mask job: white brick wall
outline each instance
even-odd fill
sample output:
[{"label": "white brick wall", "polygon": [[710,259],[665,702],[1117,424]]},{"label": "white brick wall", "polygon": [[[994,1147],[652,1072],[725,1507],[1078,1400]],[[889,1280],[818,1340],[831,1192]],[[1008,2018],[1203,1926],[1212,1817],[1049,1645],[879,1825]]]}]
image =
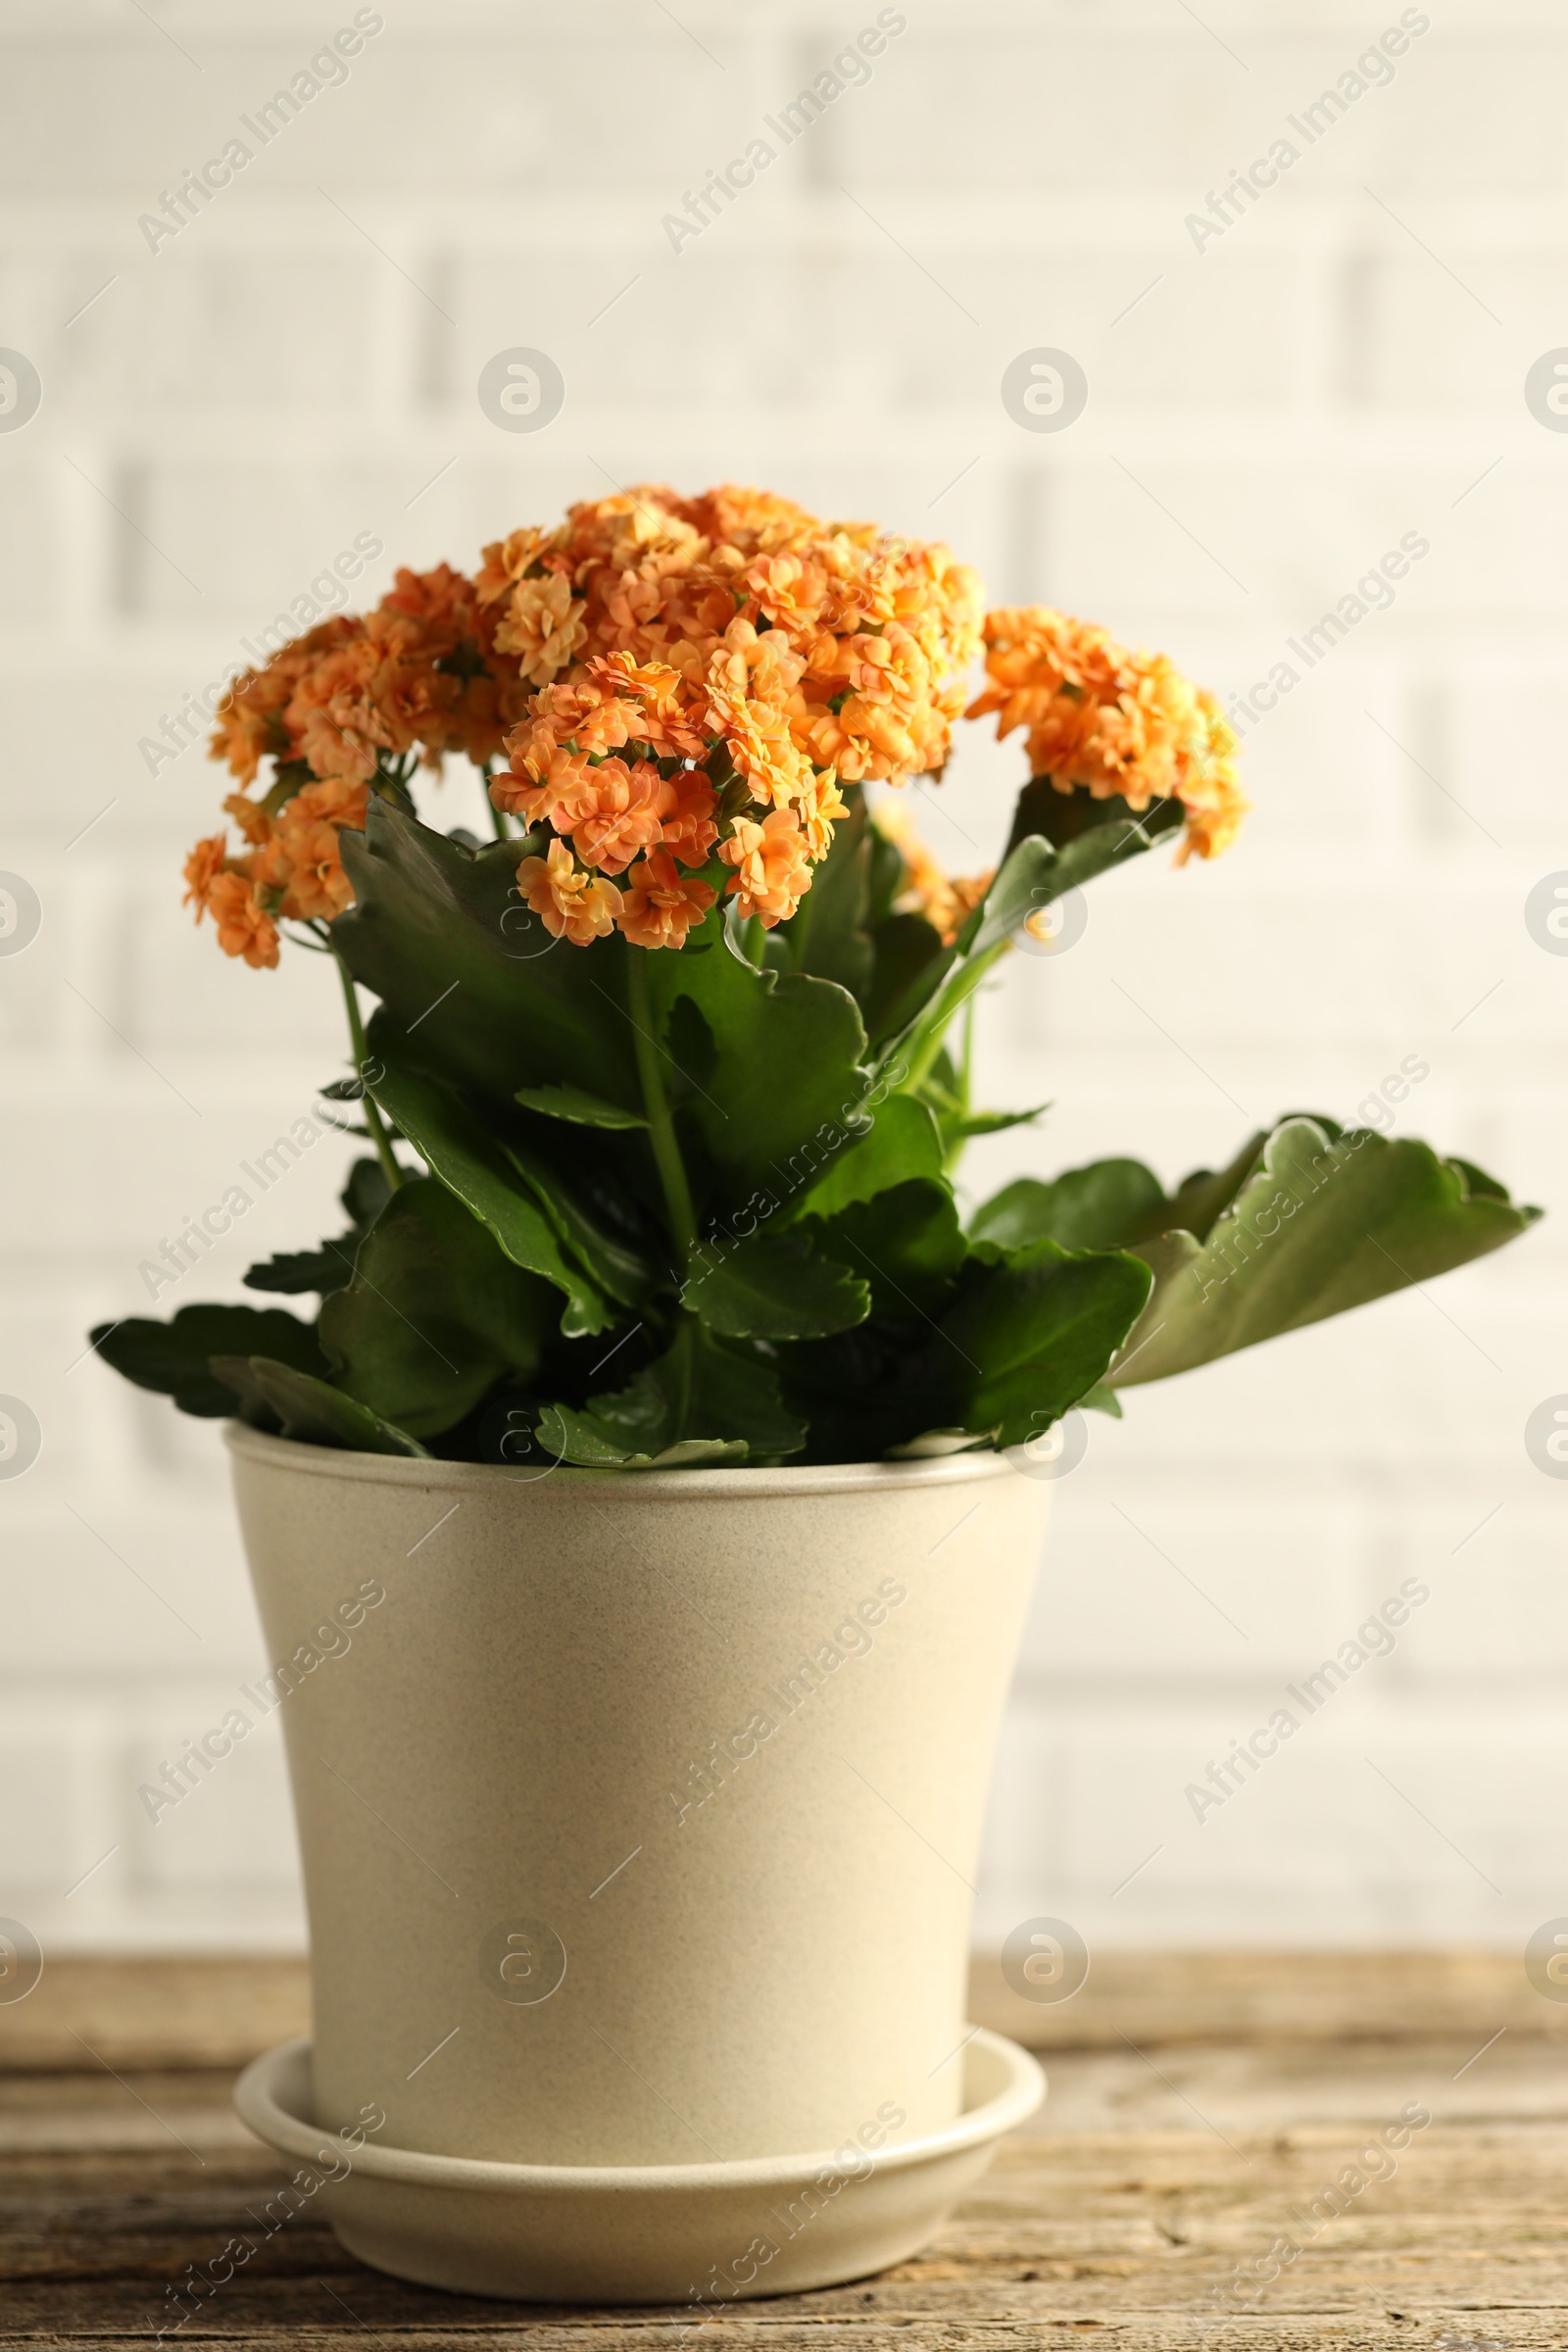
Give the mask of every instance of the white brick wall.
[{"label": "white brick wall", "polygon": [[[304,957],[274,977],[226,966],[178,910],[177,861],[221,792],[195,750],[150,780],[136,743],[363,529],[408,562],[471,561],[481,539],[619,480],[751,478],[953,543],[985,569],[995,602],[1050,597],[1160,646],[1227,693],[1246,688],[1405,530],[1432,542],[1400,591],[1251,732],[1250,834],[1221,867],[1171,875],[1160,858],[1097,890],[1085,940],[1059,964],[1019,958],[985,1040],[987,1092],[1054,1105],[1039,1131],[979,1148],[973,1184],[1131,1148],[1171,1176],[1231,1150],[1250,1115],[1306,1102],[1343,1113],[1407,1053],[1431,1060],[1403,1123],[1481,1159],[1559,1216],[1513,1251],[1446,1283],[1129,1400],[1063,1486],[1004,1747],[980,1912],[985,1938],[1051,1912],[1102,1942],[1513,1940],[1560,1910],[1565,1489],[1537,1474],[1520,1442],[1527,1412],[1568,1383],[1561,1314],[1568,970],[1525,934],[1524,895],[1568,856],[1562,806],[1568,446],[1525,411],[1524,370],[1567,333],[1559,94],[1568,35],[1553,0],[1458,0],[1255,210],[1199,255],[1183,221],[1399,12],[1219,0],[1199,20],[1161,0],[918,0],[874,73],[678,258],[659,222],[876,12],[811,6],[387,0],[385,31],[196,221],[154,257],[136,219],[353,12],[201,0],[17,0],[7,23],[0,337],[40,368],[44,408],[0,449],[0,860],[40,892],[43,933],[0,967],[8,1136],[0,1379],[44,1424],[43,1458],[0,1493],[0,1903],[56,1946],[292,1943],[301,1923],[275,1726],[154,1829],[134,1801],[139,1778],[221,1714],[263,1661],[213,1432],[128,1391],[79,1351],[88,1321],[142,1304],[135,1262],[307,1102],[339,1055],[336,1007]],[[1391,1657],[1370,1663],[1243,1791],[1197,1822],[1183,1789],[1409,1576],[1432,1588]],[[1005,822],[1015,757],[975,741],[922,819],[944,857],[972,867]],[[233,1296],[248,1257],[319,1231],[338,1174],[323,1145],[186,1289]],[[568,384],[564,413],[537,441],[498,434],[473,397],[482,363],[516,342],[552,352]],[[1040,343],[1067,347],[1090,374],[1089,410],[1059,438],[1022,433],[997,395],[1005,364]]]}]

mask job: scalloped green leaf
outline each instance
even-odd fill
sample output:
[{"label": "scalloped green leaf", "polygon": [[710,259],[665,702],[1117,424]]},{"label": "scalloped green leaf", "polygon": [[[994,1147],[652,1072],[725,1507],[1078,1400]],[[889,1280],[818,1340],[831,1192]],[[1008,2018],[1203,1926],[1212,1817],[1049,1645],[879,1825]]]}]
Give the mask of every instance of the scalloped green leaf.
[{"label": "scalloped green leaf", "polygon": [[784,1456],[799,1451],[807,1438],[807,1424],[784,1405],[776,1371],[744,1350],[726,1346],[688,1322],[667,1351],[620,1390],[592,1396],[580,1409],[558,1404],[543,1411],[534,1434],[539,1446],[576,1466],[650,1468]]},{"label": "scalloped green leaf", "polygon": [[394,1425],[420,1438],[438,1435],[464,1419],[504,1375],[522,1385],[537,1373],[559,1303],[549,1284],[504,1255],[488,1228],[444,1183],[421,1177],[394,1194],[358,1251],[353,1282],[322,1303],[320,1338],[338,1388]]},{"label": "scalloped green leaf", "polygon": [[[1140,1258],[1123,1253],[1067,1253],[1044,1239],[1012,1253],[988,1244],[961,1259],[928,1308],[916,1295],[843,1336],[785,1349],[785,1395],[790,1403],[812,1414],[812,1454],[834,1460],[871,1459],[932,1432],[960,1432],[1004,1446],[1040,1434],[1100,1382],[1148,1296],[1151,1274]],[[940,1189],[920,1184],[903,1189],[911,1196]],[[881,1211],[903,1197],[895,1193],[874,1205]]]},{"label": "scalloped green leaf", "polygon": [[1512,1202],[1491,1177],[1476,1183],[1465,1164],[1443,1159],[1426,1145],[1295,1115],[1273,1130],[1255,1167],[1203,1239],[1181,1230],[1134,1245],[1155,1274],[1153,1293],[1108,1379],[1119,1388],[1162,1378],[1424,1281],[1494,1250],[1524,1231],[1542,1212]]},{"label": "scalloped green leaf", "polygon": [[828,1159],[820,1175],[787,1206],[790,1222],[805,1216],[831,1217],[852,1204],[869,1200],[914,1178],[942,1176],[943,1149],[935,1117],[926,1103],[909,1095],[892,1095],[878,1103],[874,1089],[863,1113],[872,1122],[867,1132],[850,1140]]},{"label": "scalloped green leaf", "polygon": [[826,1337],[863,1321],[870,1310],[870,1290],[848,1267],[816,1252],[805,1239],[795,1234],[762,1232],[732,1243],[725,1236],[700,1245],[681,1294],[682,1303],[714,1333],[724,1337],[793,1340]]},{"label": "scalloped green leaf", "polygon": [[625,993],[625,943],[617,934],[583,948],[553,940],[518,898],[514,884],[521,846],[516,840],[469,850],[372,795],[364,833],[345,829],[338,839],[357,900],[331,926],[333,944],[355,977],[376,993],[399,1035],[416,1041],[421,1057],[456,1082],[474,1086],[511,1104],[520,1087],[565,1083],[628,1108],[641,1109]]},{"label": "scalloped green leaf", "polygon": [[[868,1084],[860,1066],[867,1047],[856,999],[833,981],[759,970],[730,949],[725,939],[721,908],[714,908],[681,953],[649,955],[646,966],[667,1085],[681,1096],[681,1121],[694,1129],[725,1187],[745,1193],[760,1185],[782,1197],[811,1178],[820,1162],[821,1133],[837,1131],[856,1117]],[[706,1040],[699,1067],[679,1057],[691,1035],[676,1016],[683,1004],[699,1015]]]},{"label": "scalloped green leaf", "polygon": [[306,1373],[324,1373],[328,1367],[314,1327],[279,1308],[196,1304],[180,1307],[168,1323],[140,1317],[97,1326],[89,1336],[94,1348],[118,1372],[142,1388],[171,1396],[179,1410],[201,1417],[227,1417],[234,1412],[233,1393],[210,1369],[213,1356],[245,1356],[253,1352],[281,1360]]},{"label": "scalloped green leaf", "polygon": [[[436,1178],[483,1223],[509,1260],[555,1285],[565,1297],[560,1326],[566,1336],[592,1336],[608,1329],[617,1319],[605,1286],[564,1246],[560,1230],[539,1196],[539,1191],[460,1099],[423,1074],[397,1063],[377,1050],[371,1090],[377,1102],[425,1160]],[[371,1046],[378,1047],[380,1033],[372,1023]]]},{"label": "scalloped green leaf", "polygon": [[1129,1158],[1112,1158],[1068,1171],[1048,1183],[1025,1177],[1010,1183],[976,1210],[969,1223],[971,1238],[1016,1249],[1038,1239],[1049,1239],[1067,1249],[1115,1248],[1141,1229],[1150,1214],[1159,1216],[1168,1206],[1161,1184],[1144,1164]]},{"label": "scalloped green leaf", "polygon": [[240,1400],[243,1416],[270,1427],[275,1421],[279,1435],[302,1442],[373,1453],[425,1457],[427,1451],[415,1438],[328,1383],[275,1359],[260,1356],[214,1358],[214,1371]]}]

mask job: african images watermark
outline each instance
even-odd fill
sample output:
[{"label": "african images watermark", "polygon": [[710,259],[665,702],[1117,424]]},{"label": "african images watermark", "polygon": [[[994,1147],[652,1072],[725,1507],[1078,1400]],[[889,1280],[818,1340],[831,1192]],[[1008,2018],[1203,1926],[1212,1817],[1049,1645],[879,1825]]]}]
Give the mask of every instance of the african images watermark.
[{"label": "african images watermark", "polygon": [[241,1685],[240,1693],[256,1711],[254,1717],[239,1706],[231,1707],[220,1723],[196,1740],[188,1740],[178,1758],[161,1765],[159,1783],[142,1783],[136,1791],[154,1825],[201,1785],[220,1763],[324,1662],[344,1656],[352,1646],[351,1635],[364,1625],[368,1612],[386,1600],[386,1590],[373,1578],[362,1580],[353,1595],[338,1604],[286,1660],[276,1663],[270,1674],[258,1676],[256,1686]]},{"label": "african images watermark", "polygon": [[1247,1269],[1256,1255],[1316,1194],[1352,1163],[1348,1154],[1361,1151],[1374,1135],[1394,1125],[1394,1107],[1430,1074],[1431,1064],[1416,1054],[1405,1055],[1398,1072],[1387,1074],[1376,1093],[1363,1099],[1354,1115],[1368,1114],[1362,1124],[1347,1131],[1339,1144],[1312,1157],[1309,1167],[1297,1166],[1294,1184],[1280,1183],[1268,1200],[1228,1214],[1209,1234],[1200,1258],[1187,1268],[1203,1303],[1235,1276]]},{"label": "african images watermark", "polygon": [[[323,2187],[346,2179],[353,2169],[352,2157],[364,2146],[368,2134],[383,2129],[387,2119],[384,2111],[374,2100],[362,2103],[357,2124],[338,2128],[334,2140],[317,2150],[316,2167],[302,2166],[263,2206],[263,2217],[246,2208],[261,2233],[260,2244],[267,2244]],[[220,2252],[200,2266],[187,2262],[182,2278],[165,2287],[167,2309],[161,2321],[148,2314],[155,2342],[160,2342],[205,2311],[219,2292],[259,2250],[258,2243],[244,2235],[230,2238]]]},{"label": "african images watermark", "polygon": [[1298,1716],[1290,1705],[1280,1705],[1244,1740],[1234,1740],[1224,1760],[1208,1764],[1206,1785],[1194,1782],[1183,1792],[1200,1827],[1209,1812],[1229,1802],[1278,1750],[1372,1659],[1388,1657],[1397,1645],[1396,1633],[1431,1596],[1431,1588],[1411,1576],[1346,1641],[1314,1672],[1286,1687],[1286,1696],[1303,1711]]},{"label": "african images watermark", "polygon": [[[245,666],[263,666],[271,655],[347,605],[347,583],[358,579],[368,564],[383,553],[384,542],[373,532],[362,531],[264,627],[257,630],[255,640],[241,636],[239,644]],[[142,735],[137,747],[148,772],[156,777],[163,765],[173,762],[190,744],[205,739],[209,727],[229,701],[235,671],[227,670],[185,698],[174,713],[160,712],[160,735]]]},{"label": "african images watermark", "polygon": [[710,1740],[706,1758],[688,1765],[684,1788],[673,1787],[668,1791],[678,1827],[729,1786],[738,1769],[753,1758],[783,1724],[803,1710],[851,1658],[867,1658],[874,1647],[873,1633],[908,1598],[908,1588],[893,1577],[885,1577],[826,1638],[803,1653],[800,1663],[774,1687],[762,1686],[762,1694],[777,1711],[776,1717],[762,1709],[754,1710],[745,1726],[724,1740]]},{"label": "african images watermark", "polygon": [[340,28],[271,98],[238,119],[255,146],[237,133],[228,138],[220,154],[186,174],[175,188],[160,191],[158,213],[143,212],[137,222],[153,255],[200,217],[221,191],[324,89],[343,85],[351,75],[348,60],[361,54],[367,41],[384,29],[384,19],[374,8],[361,7],[350,24]]},{"label": "african images watermark", "polygon": [[1236,2264],[1232,2281],[1213,2290],[1208,2305],[1217,2317],[1239,2312],[1255,2303],[1263,2288],[1277,2280],[1314,2239],[1351,2209],[1353,2203],[1375,2182],[1391,2180],[1399,2169],[1396,2152],[1407,2149],[1414,2134],[1428,2128],[1434,2120],[1429,2109],[1414,2100],[1405,2103],[1395,2120],[1373,2136],[1322,2190],[1300,2207],[1287,2208],[1292,2229],[1274,2239],[1264,2254],[1249,2264]]},{"label": "african images watermark", "polygon": [[698,238],[783,151],[798,141],[848,89],[864,85],[873,77],[869,60],[884,54],[889,42],[906,30],[908,19],[895,7],[881,8],[874,24],[865,27],[787,104],[761,118],[772,139],[760,132],[725,167],[710,172],[700,189],[683,191],[681,213],[667,212],[660,222],[673,251],[679,256],[686,244]]},{"label": "african images watermark", "polygon": [[1431,19],[1417,7],[1404,8],[1397,26],[1390,27],[1315,100],[1285,120],[1302,145],[1283,133],[1273,139],[1265,156],[1258,157],[1243,171],[1234,172],[1229,184],[1219,191],[1207,191],[1207,213],[1189,213],[1184,223],[1200,256],[1209,243],[1225,235],[1268,190],[1372,88],[1389,85],[1396,77],[1395,59],[1405,55],[1413,41],[1431,28]]},{"label": "african images watermark", "polygon": [[848,2188],[871,2176],[874,2154],[907,2122],[907,2111],[896,2101],[884,2100],[870,2118],[833,2151],[831,2159],[781,2207],[767,2208],[780,2232],[777,2240],[764,2235],[754,2236],[745,2249],[726,2264],[713,2263],[705,2281],[692,2283],[687,2299],[699,2309],[719,2305],[755,2292],[761,2273],[786,2244],[794,2240]]},{"label": "african images watermark", "polygon": [[703,1237],[693,1250],[680,1291],[681,1303],[689,1306],[704,1283],[735,1249],[750,1239],[797,1194],[815,1184],[841,1150],[868,1135],[875,1123],[874,1113],[908,1074],[905,1062],[892,1062],[863,1097],[843,1102],[837,1119],[826,1120],[794,1151],[781,1168],[771,1162],[780,1181],[778,1193],[761,1187],[724,1222]]},{"label": "african images watermark", "polygon": [[234,1229],[235,1222],[279,1182],[321,1138],[345,1133],[336,1120],[318,1108],[293,1119],[286,1134],[277,1135],[269,1146],[238,1164],[239,1175],[247,1181],[231,1183],[219,1199],[185,1219],[173,1239],[160,1238],[158,1258],[144,1257],[137,1269],[149,1297],[156,1301],[162,1291],[174,1285]]},{"label": "african images watermark", "polygon": [[1284,643],[1295,661],[1282,657],[1271,665],[1267,676],[1245,693],[1233,693],[1227,702],[1227,717],[1243,737],[1255,725],[1372,612],[1389,610],[1396,599],[1396,584],[1431,552],[1431,541],[1422,533],[1412,530],[1403,533],[1396,547],[1389,550],[1300,636],[1288,636]]}]

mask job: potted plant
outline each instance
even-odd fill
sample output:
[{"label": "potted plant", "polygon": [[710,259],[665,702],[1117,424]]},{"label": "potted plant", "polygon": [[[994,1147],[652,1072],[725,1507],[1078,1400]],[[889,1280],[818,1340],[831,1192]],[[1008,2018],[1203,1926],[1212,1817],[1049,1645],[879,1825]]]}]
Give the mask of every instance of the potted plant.
[{"label": "potted plant", "polygon": [[[970,1045],[976,987],[1016,943],[1048,947],[1059,901],[1168,836],[1180,861],[1224,850],[1243,816],[1230,728],[1175,668],[1046,608],[984,612],[978,579],[945,550],[813,517],[782,498],[726,487],[695,499],[638,488],[488,547],[478,573],[404,571],[373,612],[325,621],[233,683],[214,741],[239,787],[186,866],[187,896],[228,954],[270,968],[285,939],[337,964],[352,1068],[323,1091],[369,1147],[349,1173],[341,1234],[250,1270],[253,1291],[320,1303],[195,1306],[93,1334],[115,1368],[197,1414],[228,1416],[241,1514],[288,1742],[312,1930],[316,2041],[264,2060],[241,2087],[242,2113],[298,2155],[373,2107],[386,2122],[330,2191],[341,2235],[370,2262],[447,2286],[590,2300],[729,2297],[850,2277],[908,2252],[1041,2087],[1025,2054],[963,2024],[964,1956],[983,1797],[1060,1431],[1067,1414],[1454,1266],[1512,1238],[1533,1216],[1479,1170],[1407,1140],[1296,1115],[1172,1192],[1127,1157],[1012,1184],[963,1217],[953,1178],[969,1139],[1030,1117],[973,1103]],[[885,789],[942,769],[982,649],[988,684],[967,711],[1026,735],[1029,775],[992,873],[946,878]],[[479,768],[490,837],[418,813],[414,787],[459,752]]]}]

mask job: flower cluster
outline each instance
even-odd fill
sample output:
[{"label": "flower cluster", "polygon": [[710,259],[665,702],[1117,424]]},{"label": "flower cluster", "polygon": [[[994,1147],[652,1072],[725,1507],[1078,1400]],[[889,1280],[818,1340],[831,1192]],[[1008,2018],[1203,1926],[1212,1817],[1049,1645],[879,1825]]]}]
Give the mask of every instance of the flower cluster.
[{"label": "flower cluster", "polygon": [[980,637],[980,583],[942,547],[894,541],[865,524],[825,523],[772,494],[728,487],[687,501],[662,488],[640,488],[573,508],[557,531],[523,530],[486,549],[476,593],[496,615],[494,645],[514,655],[537,690],[528,715],[506,738],[511,767],[490,784],[494,805],[555,837],[519,866],[519,889],[556,935],[584,943],[613,925],[638,945],[677,947],[721,892],[768,929],[794,914],[846,808],[839,783],[903,779],[944,765]]},{"label": "flower cluster", "polygon": [[654,487],[573,507],[558,529],[524,528],[486,549],[479,573],[399,571],[394,589],[368,615],[328,619],[233,683],[213,746],[245,787],[270,758],[275,778],[262,800],[241,791],[225,804],[245,846],[231,856],[222,835],[200,842],[186,864],[187,902],[214,917],[221,947],[257,965],[276,963],[279,918],[328,919],[352,899],[336,846],[341,825],[363,825],[368,790],[401,792],[411,769],[461,750],[493,777],[492,804],[540,835],[519,862],[518,891],[554,933],[583,945],[613,927],[641,946],[677,947],[721,894],[769,929],[794,913],[846,808],[838,785],[941,769],[980,638],[980,583],[946,548],[893,540],[866,523],[826,523],[774,495],[726,486],[690,501]]},{"label": "flower cluster", "polygon": [[[991,682],[967,714],[998,713],[1001,734],[1026,727],[1032,768],[1061,791],[1122,798],[1134,809],[1174,795],[1186,814],[1181,855],[1212,856],[1233,838],[1246,805],[1235,782],[1235,740],[1214,703],[1162,658],[1131,653],[1099,629],[1041,607],[983,613],[979,578],[941,545],[903,541],[862,522],[826,522],[773,494],[726,485],[694,499],[647,486],[572,507],[556,529],[524,528],[485,548],[479,572],[403,570],[373,612],[329,618],[232,682],[212,746],[242,787],[223,804],[240,836],[203,839],[185,863],[186,902],[213,917],[221,948],[255,965],[276,965],[281,920],[323,925],[353,902],[338,834],[364,825],[371,791],[409,805],[409,777],[459,751],[484,771],[498,833],[521,823],[517,891],[553,934],[583,946],[615,930],[640,947],[677,948],[721,897],[768,930],[794,915],[848,808],[841,788],[942,771],[982,642]],[[903,906],[919,909],[951,943],[985,883],[948,880],[906,828]]]},{"label": "flower cluster", "polygon": [[1237,740],[1212,695],[1192,685],[1165,656],[1131,651],[1095,626],[1042,606],[991,612],[983,624],[989,686],[969,708],[969,717],[997,712],[999,736],[1025,727],[1032,775],[1047,777],[1060,793],[1086,789],[1097,799],[1119,797],[1138,811],[1155,799],[1178,798],[1186,817],[1179,862],[1195,852],[1206,859],[1230,846],[1249,805],[1236,782]]},{"label": "flower cluster", "polygon": [[276,966],[279,918],[327,921],[353,901],[336,840],[341,828],[363,829],[369,789],[396,787],[415,762],[438,769],[446,753],[459,750],[480,765],[499,758],[506,730],[527,710],[528,690],[511,658],[496,652],[492,619],[467,577],[444,564],[425,573],[400,568],[392,590],[369,614],[334,616],[285,645],[261,667],[244,671],[226,693],[211,747],[244,787],[255,783],[264,758],[272,759],[274,781],[260,801],[242,789],[223,803],[246,847],[230,856],[223,834],[200,841],[185,863],[186,902],[214,919],[220,947],[256,966]]}]

